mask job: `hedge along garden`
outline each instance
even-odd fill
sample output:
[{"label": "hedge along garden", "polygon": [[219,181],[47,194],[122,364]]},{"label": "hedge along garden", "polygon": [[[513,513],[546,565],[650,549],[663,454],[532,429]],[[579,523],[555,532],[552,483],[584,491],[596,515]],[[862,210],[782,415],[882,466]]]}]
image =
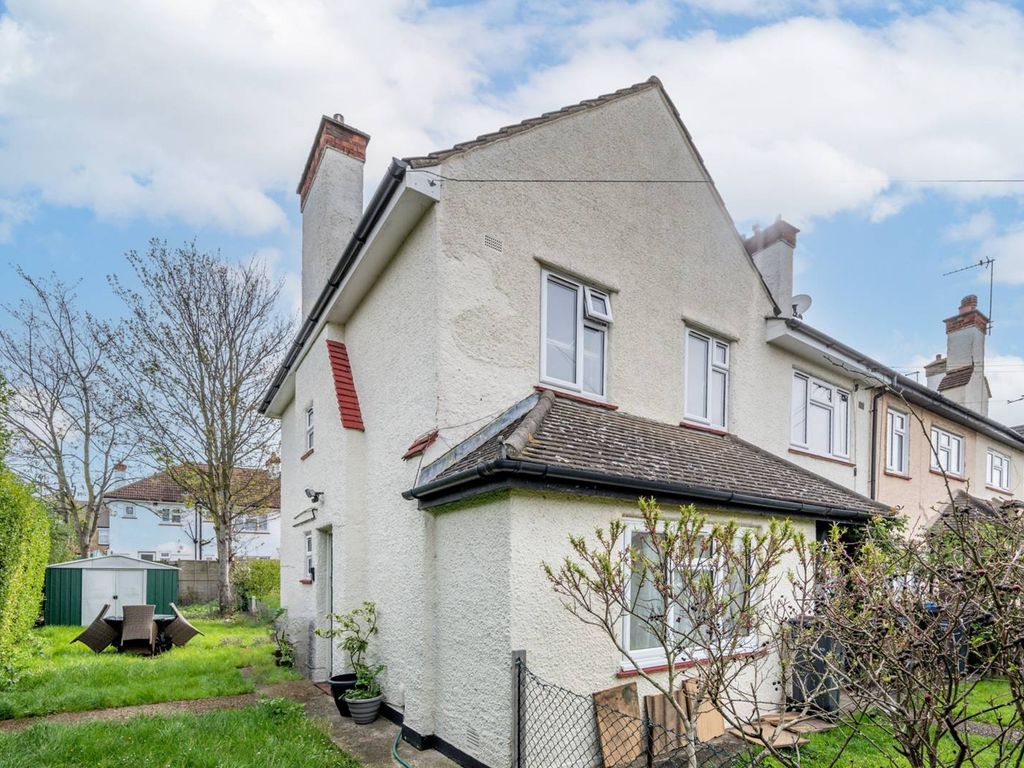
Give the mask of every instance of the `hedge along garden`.
[{"label": "hedge along garden", "polygon": [[29,632],[39,615],[43,581],[50,546],[49,521],[45,508],[31,493],[30,488],[18,480],[8,468],[0,468],[0,689],[12,685],[17,679]]}]

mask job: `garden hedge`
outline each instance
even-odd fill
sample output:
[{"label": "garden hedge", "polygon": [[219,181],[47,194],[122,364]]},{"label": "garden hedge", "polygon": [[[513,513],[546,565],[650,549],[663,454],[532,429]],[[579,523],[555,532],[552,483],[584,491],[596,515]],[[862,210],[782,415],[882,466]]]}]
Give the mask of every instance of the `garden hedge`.
[{"label": "garden hedge", "polygon": [[30,489],[6,469],[0,469],[0,688],[13,680],[15,662],[24,639],[39,615],[42,596],[42,586],[50,545],[48,516],[44,507],[31,493]]},{"label": "garden hedge", "polygon": [[243,604],[251,597],[263,600],[278,594],[280,589],[280,564],[278,560],[244,559],[235,562],[234,582],[239,599]]}]

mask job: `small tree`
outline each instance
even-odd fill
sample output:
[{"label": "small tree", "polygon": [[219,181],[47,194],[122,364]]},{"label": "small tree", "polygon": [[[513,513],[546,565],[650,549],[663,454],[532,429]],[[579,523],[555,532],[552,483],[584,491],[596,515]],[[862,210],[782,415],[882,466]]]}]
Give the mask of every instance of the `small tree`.
[{"label": "small tree", "polygon": [[142,288],[137,291],[112,278],[115,290],[127,305],[130,321],[117,343],[121,390],[131,407],[137,436],[157,464],[184,490],[187,500],[211,518],[215,534],[219,564],[219,603],[222,611],[234,611],[236,604],[231,576],[232,540],[238,518],[267,509],[278,486],[265,469],[278,440],[276,424],[259,413],[258,406],[271,380],[288,336],[288,325],[276,314],[279,290],[259,264],[233,265],[216,255],[198,251],[194,243],[173,250],[155,239],[146,254],[128,253],[128,259]]},{"label": "small tree", "polygon": [[88,556],[106,494],[116,481],[115,465],[135,450],[127,424],[128,408],[111,384],[114,329],[106,328],[77,309],[74,289],[53,276],[43,281],[18,271],[30,291],[30,298],[6,309],[13,322],[13,329],[0,330],[0,360],[14,393],[4,414],[4,425],[12,436],[11,467],[40,490],[53,507],[56,515],[74,529],[78,554]]},{"label": "small tree", "polygon": [[[630,530],[621,519],[612,521],[607,530],[597,529],[593,543],[576,536],[569,538],[573,553],[558,566],[544,565],[548,579],[570,612],[585,624],[599,628],[642,678],[661,693],[686,727],[688,761],[691,768],[697,764],[696,720],[705,701],[716,706],[730,725],[759,742],[786,765],[795,765],[789,755],[773,746],[771,737],[750,724],[764,714],[777,711],[783,701],[779,683],[780,650],[786,627],[782,618],[796,614],[788,572],[811,561],[809,545],[790,523],[774,520],[760,528],[741,528],[736,522],[712,523],[691,505],[666,518],[655,501],[640,499],[640,527]],[[645,645],[656,650],[665,672],[649,673],[623,634],[622,621],[628,618],[630,635],[643,639]],[[686,691],[691,707],[675,695],[691,680]],[[681,671],[680,662],[699,662]]]}]

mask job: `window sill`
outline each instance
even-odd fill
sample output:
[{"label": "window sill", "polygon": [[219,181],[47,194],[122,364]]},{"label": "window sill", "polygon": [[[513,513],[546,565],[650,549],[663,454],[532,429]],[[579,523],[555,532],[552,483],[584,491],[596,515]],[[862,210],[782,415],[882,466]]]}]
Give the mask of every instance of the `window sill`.
[{"label": "window sill", "polygon": [[945,477],[956,482],[966,482],[966,478],[964,476],[951,472],[946,472],[945,474],[940,470],[939,470],[930,467],[929,472],[934,475],[941,477]]},{"label": "window sill", "polygon": [[541,385],[535,385],[534,389],[538,392],[542,392],[549,391],[553,392],[556,396],[582,403],[596,406],[604,408],[608,410],[618,410],[618,406],[601,400],[594,399],[575,393],[551,386]]},{"label": "window sill", "polygon": [[302,584],[306,585],[310,585],[314,584],[313,579],[306,578],[302,578],[304,579],[299,579],[299,583]]},{"label": "window sill", "polygon": [[182,527],[182,523],[168,523],[162,522],[157,525],[164,527]]},{"label": "window sill", "polygon": [[789,452],[796,455],[800,455],[825,461],[849,467],[855,467],[856,465],[848,459],[816,453],[808,450],[798,448],[790,447]]},{"label": "window sill", "polygon": [[679,423],[680,426],[686,428],[709,433],[721,436],[725,436],[729,434],[727,430],[685,420]]},{"label": "window sill", "polygon": [[[640,669],[632,668],[623,668],[616,672],[616,677],[621,679],[639,676],[641,672],[648,674],[667,672],[670,668],[669,664],[656,664],[645,666]],[[696,659],[679,662],[672,666],[672,670],[682,670],[708,663],[708,659]],[[737,653],[722,660],[738,660],[766,655],[767,651],[763,650]]]},{"label": "window sill", "polygon": [[269,535],[269,531],[258,531],[240,530],[237,534],[252,535]]},{"label": "window sill", "polygon": [[912,478],[909,474],[902,473],[889,470],[884,470],[884,475],[890,477],[901,480],[910,481]]},{"label": "window sill", "polygon": [[1013,496],[1013,492],[1007,489],[1001,488],[997,486],[986,484],[986,489],[993,491],[1000,494],[1012,497]]},{"label": "window sill", "polygon": [[299,458],[300,461],[303,461],[313,454],[315,449],[314,448],[310,448],[302,454]]}]

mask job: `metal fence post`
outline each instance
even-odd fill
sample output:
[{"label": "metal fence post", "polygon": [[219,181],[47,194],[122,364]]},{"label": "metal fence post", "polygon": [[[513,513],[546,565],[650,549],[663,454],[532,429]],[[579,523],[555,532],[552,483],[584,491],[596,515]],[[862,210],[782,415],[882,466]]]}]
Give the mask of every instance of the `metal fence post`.
[{"label": "metal fence post", "polygon": [[646,768],[653,768],[654,749],[653,740],[653,732],[645,701],[643,714],[644,748],[645,762]]},{"label": "metal fence post", "polygon": [[523,673],[526,662],[526,651],[522,650],[512,651],[512,732],[511,736],[512,754],[512,768],[522,768],[522,737],[523,723],[522,700],[522,689]]}]

